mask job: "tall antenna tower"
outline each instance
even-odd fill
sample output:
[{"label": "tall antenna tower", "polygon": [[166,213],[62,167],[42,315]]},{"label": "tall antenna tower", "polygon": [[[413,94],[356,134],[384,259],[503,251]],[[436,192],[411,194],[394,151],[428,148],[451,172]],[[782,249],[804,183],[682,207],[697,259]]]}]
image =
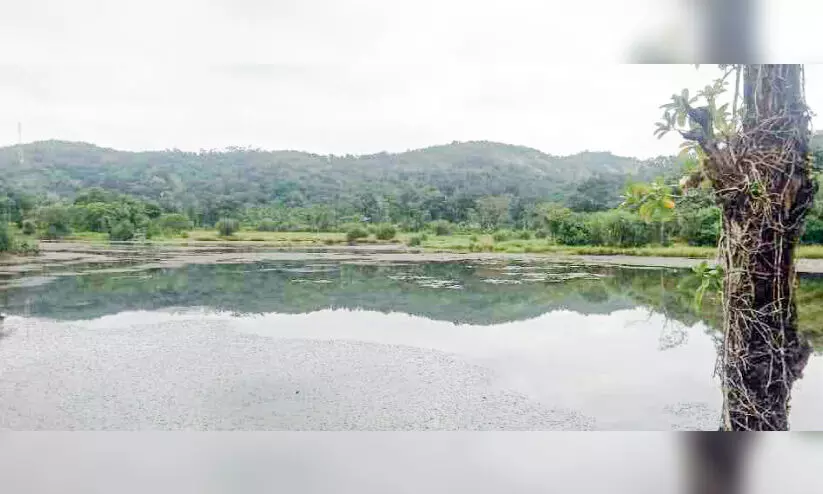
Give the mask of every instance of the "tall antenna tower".
[{"label": "tall antenna tower", "polygon": [[22,165],[24,164],[24,154],[22,138],[22,123],[18,121],[18,150],[19,164]]}]

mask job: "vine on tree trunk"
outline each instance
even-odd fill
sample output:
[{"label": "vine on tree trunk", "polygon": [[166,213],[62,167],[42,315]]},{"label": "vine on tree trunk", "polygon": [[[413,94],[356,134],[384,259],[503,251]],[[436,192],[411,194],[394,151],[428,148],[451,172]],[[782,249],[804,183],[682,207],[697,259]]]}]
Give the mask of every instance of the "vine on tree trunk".
[{"label": "vine on tree trunk", "polygon": [[[809,113],[803,98],[804,93],[802,67],[797,65],[721,66],[726,71],[724,76],[698,94],[708,102],[706,106],[694,108],[697,97],[690,98],[687,91],[672,97],[672,102],[664,106],[664,118],[656,133],[661,135],[676,129],[688,142],[683,148],[700,163],[681,183],[684,188],[707,184],[712,187],[723,214],[723,229],[719,246],[719,256],[724,275],[722,298],[724,313],[724,344],[717,363],[724,395],[723,430],[788,430],[788,406],[793,383],[801,377],[812,348],[798,330],[794,292],[796,281],[794,250],[803,230],[803,221],[812,204],[817,185],[812,178],[809,148]],[[728,104],[717,107],[716,98],[724,92],[728,76],[734,72],[738,82],[743,72],[743,103],[740,115],[735,115],[738,90],[736,85],[731,117],[726,112]]]}]

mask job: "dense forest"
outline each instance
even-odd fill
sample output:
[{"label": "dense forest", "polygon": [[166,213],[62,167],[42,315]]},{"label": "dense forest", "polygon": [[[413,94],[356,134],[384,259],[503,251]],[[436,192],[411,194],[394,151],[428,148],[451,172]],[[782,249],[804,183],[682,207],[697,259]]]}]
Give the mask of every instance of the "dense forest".
[{"label": "dense forest", "polygon": [[22,145],[23,163],[19,163],[20,146],[0,148],[0,168],[5,188],[12,187],[44,201],[73,200],[80,190],[96,187],[155,202],[165,210],[187,212],[197,224],[213,224],[220,216],[237,216],[240,210],[256,207],[312,208],[324,205],[343,215],[360,213],[376,221],[389,220],[399,223],[423,210],[427,220],[443,219],[456,223],[466,221],[478,198],[509,195],[515,218],[519,209],[540,202],[559,202],[589,210],[606,209],[617,205],[627,177],[646,180],[678,169],[671,158],[643,161],[601,153],[588,152],[566,157],[551,156],[530,148],[487,142],[464,142],[395,154],[383,153],[361,156],[325,156],[293,151],[263,151],[254,149],[190,152],[172,150],[153,152],[123,152],[83,143],[48,141]]},{"label": "dense forest", "polygon": [[[441,234],[456,230],[473,231],[528,230],[561,244],[640,245],[678,240],[697,245],[713,245],[719,233],[719,213],[708,191],[694,190],[682,195],[676,185],[664,185],[676,204],[671,215],[641,218],[637,211],[618,209],[629,184],[664,180],[659,184],[676,184],[685,164],[673,156],[642,160],[600,152],[585,152],[561,158],[531,148],[483,141],[459,142],[400,153],[356,156],[317,155],[303,152],[232,148],[227,150],[126,152],[75,142],[45,141],[0,148],[0,215],[28,235],[55,238],[82,231],[108,233],[113,240],[129,240],[139,234],[179,233],[194,227],[219,228],[227,234],[239,227],[269,231],[350,231],[354,225],[386,225],[406,231],[434,230]],[[823,210],[811,215],[805,241],[823,242]]]}]

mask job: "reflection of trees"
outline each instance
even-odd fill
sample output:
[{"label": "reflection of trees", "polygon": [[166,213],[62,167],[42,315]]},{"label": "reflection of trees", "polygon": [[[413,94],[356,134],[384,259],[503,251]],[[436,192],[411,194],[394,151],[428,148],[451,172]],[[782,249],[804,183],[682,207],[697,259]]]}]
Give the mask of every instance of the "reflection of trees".
[{"label": "reflection of trees", "polygon": [[[92,273],[81,276],[61,277],[47,285],[11,288],[4,294],[10,311],[58,319],[92,318],[125,310],[147,310],[179,306],[203,306],[242,313],[300,313],[329,308],[344,308],[406,313],[459,323],[490,324],[533,318],[552,310],[567,309],[585,313],[605,313],[634,306],[631,300],[603,288],[598,280],[575,280],[551,283],[524,281],[520,284],[492,284],[483,281],[487,278],[515,279],[502,274],[501,269],[485,269],[483,278],[469,265],[456,263],[400,265],[332,265],[315,267],[315,272],[305,272],[307,265],[295,263],[260,263],[236,265],[191,265],[176,269],[155,269],[134,273]],[[424,287],[433,280],[447,280],[464,288],[458,289]],[[24,310],[24,301],[31,300],[28,310]]]},{"label": "reflection of trees", "polygon": [[[532,318],[553,310],[566,309],[588,314],[606,314],[616,310],[641,306],[689,326],[701,321],[711,328],[719,328],[719,312],[716,303],[708,296],[699,311],[694,308],[694,282],[686,272],[667,269],[631,269],[616,267],[556,267],[538,272],[561,277],[568,273],[586,271],[601,275],[601,279],[573,279],[560,282],[528,281],[526,275],[506,276],[500,265],[474,267],[459,263],[436,263],[404,265],[314,265],[266,262],[254,264],[191,265],[173,269],[157,269],[127,273],[92,273],[80,276],[64,276],[46,285],[10,288],[1,295],[10,312],[59,319],[86,319],[127,310],[150,310],[168,307],[202,306],[241,313],[302,313],[331,308],[343,308],[406,313],[458,323],[493,324]],[[801,321],[813,335],[823,335],[823,304],[823,282],[822,278],[803,278],[798,299]],[[673,324],[661,337],[663,346],[675,345],[681,337]],[[448,280],[464,289],[424,287],[433,280]],[[493,284],[485,282],[487,278],[522,280],[521,284]]]},{"label": "reflection of trees", "polygon": [[[720,338],[719,330],[722,326],[722,314],[717,294],[707,294],[698,308],[695,304],[695,293],[702,280],[688,271],[663,269],[646,271],[643,275],[629,270],[615,270],[605,283],[614,285],[614,290],[621,290],[638,304],[663,315],[667,318],[688,325],[702,322],[712,330],[712,336]],[[803,275],[798,292],[798,312],[801,329],[812,341],[816,348],[823,348],[823,276],[807,276]],[[676,335],[662,335],[664,339],[676,338]]]}]

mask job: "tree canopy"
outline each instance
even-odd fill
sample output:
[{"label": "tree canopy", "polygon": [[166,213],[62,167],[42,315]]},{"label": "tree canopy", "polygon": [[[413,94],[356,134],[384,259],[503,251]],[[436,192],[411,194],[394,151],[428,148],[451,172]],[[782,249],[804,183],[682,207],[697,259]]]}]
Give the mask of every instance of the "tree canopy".
[{"label": "tree canopy", "polygon": [[[527,147],[488,142],[458,142],[395,154],[385,153],[357,156],[320,155],[294,151],[269,151],[235,148],[194,152],[175,150],[140,152],[119,151],[76,142],[44,141],[24,145],[25,162],[20,165],[17,146],[0,148],[0,197],[9,188],[25,192],[27,197],[39,197],[39,201],[63,199],[80,204],[112,202],[99,191],[97,196],[77,196],[90,187],[143,199],[169,212],[184,212],[199,224],[212,225],[219,219],[250,207],[329,208],[340,214],[359,214],[376,223],[381,221],[416,222],[443,219],[454,222],[466,221],[471,215],[491,213],[494,208],[485,208],[510,196],[510,213],[517,218],[529,205],[551,200],[584,210],[615,207],[627,179],[646,180],[664,173],[676,173],[676,160],[664,157],[645,161],[598,152],[586,152],[564,157],[552,156]],[[481,203],[480,212],[475,201],[484,197],[492,198]]]}]

